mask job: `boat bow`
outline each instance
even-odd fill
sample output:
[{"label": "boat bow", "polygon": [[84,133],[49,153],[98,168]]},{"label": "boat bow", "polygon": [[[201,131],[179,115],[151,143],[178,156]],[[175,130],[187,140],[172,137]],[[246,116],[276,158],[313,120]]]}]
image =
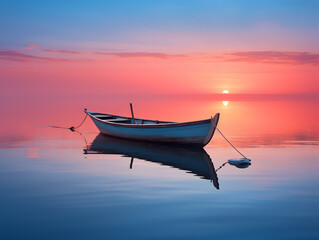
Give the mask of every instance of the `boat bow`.
[{"label": "boat bow", "polygon": [[211,118],[211,123],[209,131],[207,135],[207,136],[203,142],[203,144],[204,146],[208,144],[212,138],[213,136],[218,123],[220,115],[220,113],[216,113],[218,114],[215,114],[214,118]]}]

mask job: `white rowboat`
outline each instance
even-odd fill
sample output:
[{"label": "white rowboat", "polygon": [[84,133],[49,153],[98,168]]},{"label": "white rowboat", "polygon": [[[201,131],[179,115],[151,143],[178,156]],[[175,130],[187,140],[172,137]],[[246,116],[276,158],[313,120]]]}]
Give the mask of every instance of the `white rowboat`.
[{"label": "white rowboat", "polygon": [[134,118],[132,107],[132,117],[126,117],[103,113],[89,111],[85,108],[85,112],[89,115],[101,133],[111,136],[129,139],[133,139],[137,140],[168,143],[181,144],[189,144],[203,147],[209,143],[212,138],[218,123],[220,114],[218,113],[212,118],[198,121],[184,122],[171,122],[154,120]]}]

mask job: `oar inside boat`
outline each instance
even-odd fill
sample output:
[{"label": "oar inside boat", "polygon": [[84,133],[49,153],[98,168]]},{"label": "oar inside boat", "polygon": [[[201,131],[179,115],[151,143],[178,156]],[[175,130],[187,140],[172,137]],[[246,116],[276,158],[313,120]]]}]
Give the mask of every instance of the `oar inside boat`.
[{"label": "oar inside boat", "polygon": [[134,115],[132,103],[130,103],[130,106],[132,118],[132,123],[135,124],[135,120]]}]

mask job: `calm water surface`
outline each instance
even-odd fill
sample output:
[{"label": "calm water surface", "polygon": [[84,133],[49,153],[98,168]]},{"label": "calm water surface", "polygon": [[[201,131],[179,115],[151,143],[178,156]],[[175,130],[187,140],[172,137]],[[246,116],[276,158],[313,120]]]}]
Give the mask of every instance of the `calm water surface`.
[{"label": "calm water surface", "polygon": [[2,110],[0,147],[0,239],[208,239],[319,239],[319,157],[318,101],[241,101],[231,102],[211,101],[163,100],[135,101],[135,116],[140,117],[177,121],[186,121],[207,118],[217,112],[221,112],[220,130],[253,161],[250,166],[235,166],[225,163],[229,158],[240,157],[216,131],[211,143],[202,150],[198,150],[139,143],[101,136],[89,118],[78,132],[46,127],[48,125],[69,126],[78,124],[84,116],[83,109],[129,115],[128,100],[68,100],[18,101],[12,99],[0,103]]}]

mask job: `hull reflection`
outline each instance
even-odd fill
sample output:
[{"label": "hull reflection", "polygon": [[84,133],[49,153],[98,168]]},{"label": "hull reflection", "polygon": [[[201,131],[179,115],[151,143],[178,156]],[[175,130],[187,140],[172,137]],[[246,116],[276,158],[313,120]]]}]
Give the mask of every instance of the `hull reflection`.
[{"label": "hull reflection", "polygon": [[219,190],[219,185],[217,175],[213,164],[210,157],[204,149],[199,147],[197,148],[193,148],[182,146],[171,146],[162,144],[145,142],[135,141],[111,137],[99,133],[92,143],[91,146],[84,150],[84,154],[117,154],[132,158],[131,159],[130,166],[131,169],[133,166],[133,162],[135,158],[157,163],[179,169],[195,175],[203,179],[207,179],[212,181],[214,186]]}]

